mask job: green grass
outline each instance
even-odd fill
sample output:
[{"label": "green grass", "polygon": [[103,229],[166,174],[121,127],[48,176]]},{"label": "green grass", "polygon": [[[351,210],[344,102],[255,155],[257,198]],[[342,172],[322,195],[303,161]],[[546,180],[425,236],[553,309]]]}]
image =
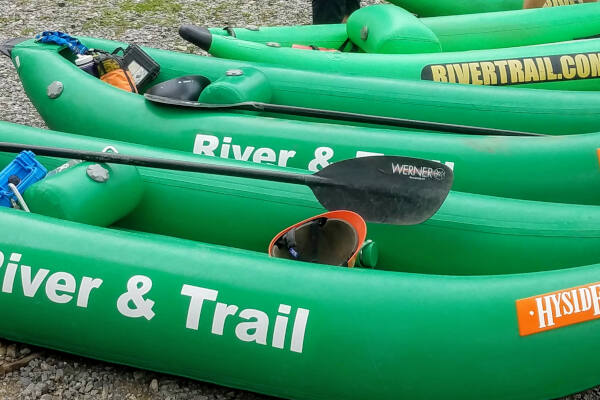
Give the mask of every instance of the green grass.
[{"label": "green grass", "polygon": [[117,34],[122,34],[126,30],[137,26],[137,22],[128,18],[121,12],[112,8],[102,10],[101,15],[88,21],[83,24],[83,29],[88,30],[100,26],[106,27],[108,29],[114,29]]},{"label": "green grass", "polygon": [[167,26],[175,26],[178,20],[177,13],[182,10],[182,5],[173,0],[143,0],[139,1],[129,0],[124,0],[115,8],[109,8],[101,7],[99,16],[92,19],[83,24],[83,29],[86,30],[99,26],[103,26],[114,31],[118,35],[122,34],[128,29],[135,29],[140,28],[147,24],[151,24]]},{"label": "green grass", "polygon": [[126,0],[120,5],[120,9],[124,11],[131,11],[142,14],[148,12],[154,12],[175,13],[181,11],[182,5],[173,0],[143,0],[138,2],[131,0]]},{"label": "green grass", "polygon": [[29,28],[24,28],[20,31],[19,36],[26,37],[32,36],[35,32],[36,34],[35,29],[27,27]]}]

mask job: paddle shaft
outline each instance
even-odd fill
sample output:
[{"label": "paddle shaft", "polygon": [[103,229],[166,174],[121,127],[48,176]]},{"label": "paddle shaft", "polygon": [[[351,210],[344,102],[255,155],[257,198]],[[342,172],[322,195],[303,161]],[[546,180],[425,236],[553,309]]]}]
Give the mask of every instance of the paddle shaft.
[{"label": "paddle shaft", "polygon": [[248,104],[247,110],[280,113],[285,113],[298,116],[326,118],[349,122],[386,125],[397,127],[425,130],[432,130],[447,133],[477,135],[520,136],[545,136],[544,134],[473,126],[425,121],[379,116],[338,111],[279,105],[265,103],[251,102],[241,104]]},{"label": "paddle shaft", "polygon": [[414,225],[425,221],[438,210],[449,193],[453,180],[452,170],[439,162],[410,157],[392,156],[377,156],[348,159],[329,165],[312,175],[234,166],[212,164],[125,155],[116,153],[98,152],[3,142],[0,142],[0,151],[15,153],[28,150],[38,155],[105,163],[123,164],[135,166],[203,173],[272,181],[309,186],[319,203],[328,210],[350,210],[358,213],[368,222]]},{"label": "paddle shaft", "polygon": [[204,173],[272,181],[311,186],[338,186],[338,184],[327,178],[306,174],[299,174],[282,171],[273,171],[225,165],[217,165],[186,161],[159,159],[147,157],[124,155],[116,153],[85,151],[51,147],[0,142],[0,151],[16,153],[26,150],[34,151],[35,155],[84,160],[92,162],[122,164],[144,167]]},{"label": "paddle shaft", "polygon": [[442,133],[476,135],[515,136],[548,136],[544,134],[465,125],[405,119],[401,118],[380,116],[339,111],[273,104],[258,102],[247,102],[227,104],[219,104],[201,103],[174,99],[167,97],[146,93],[145,97],[150,101],[161,104],[205,110],[225,111],[230,110],[236,110],[285,114],[305,117],[336,120],[355,123],[363,123],[414,129],[436,131]]}]

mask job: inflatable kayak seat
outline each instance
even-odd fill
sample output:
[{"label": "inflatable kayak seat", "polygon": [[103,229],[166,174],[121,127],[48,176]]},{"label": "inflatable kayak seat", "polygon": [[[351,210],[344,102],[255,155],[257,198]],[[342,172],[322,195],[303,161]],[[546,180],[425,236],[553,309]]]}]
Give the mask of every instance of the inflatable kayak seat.
[{"label": "inflatable kayak seat", "polygon": [[360,9],[352,14],[349,18],[346,26],[348,38],[361,49],[368,53],[393,54],[435,53],[443,51],[441,44],[435,33],[411,13],[399,7],[392,5],[375,5]]},{"label": "inflatable kayak seat", "polygon": [[200,95],[203,91],[211,82],[208,78],[200,75],[190,75],[168,80],[157,84],[149,88],[146,92],[147,94],[157,96],[164,97],[176,100],[187,101],[197,101]]},{"label": "inflatable kayak seat", "polygon": [[269,103],[272,98],[272,90],[267,78],[260,70],[252,68],[228,70],[223,76],[211,83],[209,79],[200,75],[191,75],[168,80],[155,85],[147,90],[146,94],[175,100],[213,104],[232,104],[251,101],[264,102]]},{"label": "inflatable kayak seat", "polygon": [[252,101],[259,102],[270,103],[272,99],[272,91],[270,83],[264,73],[254,68],[231,69],[221,77],[206,87],[197,99],[200,103],[219,104],[232,104]]},{"label": "inflatable kayak seat", "polygon": [[143,191],[143,183],[136,167],[126,165],[108,164],[99,164],[84,162],[72,161],[47,174],[46,178],[30,186],[24,194],[24,198],[32,212],[61,219],[104,227],[109,226],[126,216],[136,208],[142,197]]}]

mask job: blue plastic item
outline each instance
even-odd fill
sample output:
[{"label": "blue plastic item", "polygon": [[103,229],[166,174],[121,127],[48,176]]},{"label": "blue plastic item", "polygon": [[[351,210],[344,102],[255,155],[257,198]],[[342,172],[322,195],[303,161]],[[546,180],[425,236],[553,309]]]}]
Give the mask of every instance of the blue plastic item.
[{"label": "blue plastic item", "polygon": [[16,200],[16,197],[8,185],[10,181],[15,184],[20,193],[23,193],[29,186],[45,177],[47,173],[46,168],[36,160],[34,152],[28,151],[22,151],[5,169],[0,172],[0,206],[11,207],[11,199]]},{"label": "blue plastic item", "polygon": [[59,31],[45,31],[35,36],[36,41],[44,43],[51,43],[56,44],[61,46],[65,45],[75,54],[85,54],[88,52],[88,48],[81,43],[78,39],[67,34]]}]

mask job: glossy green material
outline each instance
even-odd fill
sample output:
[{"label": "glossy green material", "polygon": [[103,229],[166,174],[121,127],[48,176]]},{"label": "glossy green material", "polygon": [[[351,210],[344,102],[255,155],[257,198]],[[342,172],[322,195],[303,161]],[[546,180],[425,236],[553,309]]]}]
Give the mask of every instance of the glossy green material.
[{"label": "glossy green material", "polygon": [[[162,67],[161,73],[152,84],[170,79],[194,74],[207,76],[211,81],[233,82],[237,77],[226,77],[226,71],[234,69],[259,69],[268,79],[273,103],[375,115],[552,134],[571,134],[597,131],[600,121],[600,94],[596,92],[558,91],[553,92],[501,87],[475,87],[471,85],[449,85],[426,81],[410,81],[328,74],[205,57],[144,48]],[[135,136],[145,137],[142,130],[158,131],[163,138],[158,143],[155,135],[149,135],[151,143],[159,145],[173,141],[163,133],[167,123],[172,136],[183,130],[208,129],[208,114],[200,111],[164,107],[148,104],[138,96],[125,94],[82,72],[58,53],[58,47],[25,41],[12,49],[13,63],[18,56],[20,63],[17,70],[29,97],[49,126],[64,131],[85,130],[87,124],[95,125],[95,132],[107,131],[133,118],[136,122],[132,128]],[[105,40],[82,38],[83,42],[90,47],[111,51],[127,44]],[[55,79],[69,85],[57,100],[47,98],[46,89]],[[78,110],[82,118],[63,118],[66,109],[70,112]],[[96,94],[83,98],[78,95],[83,92]],[[112,135],[124,134],[112,130]],[[47,67],[40,71],[39,64]],[[277,118],[286,118],[281,113]]]},{"label": "glossy green material", "polygon": [[368,53],[379,53],[390,54],[403,53],[407,54],[418,53],[434,53],[442,50],[441,43],[434,33],[410,13],[398,7],[388,5],[369,7],[358,10],[351,15],[347,22],[347,30],[348,38],[361,49]]},{"label": "glossy green material", "polygon": [[[253,29],[233,28],[235,34],[239,39],[261,43],[276,42],[287,48],[295,44],[313,45],[338,49],[349,36],[353,42],[367,52],[405,52],[402,47],[404,40],[409,47],[415,40],[431,39],[429,32],[433,33],[442,51],[447,52],[522,46],[570,40],[597,35],[600,31],[597,22],[600,15],[600,4],[589,3],[570,7],[558,7],[496,12],[483,12],[492,10],[481,10],[481,14],[417,19],[400,8],[389,5],[379,5],[362,8],[351,15],[347,25],[339,24],[324,25],[261,27],[257,30]],[[370,43],[365,43],[360,39],[363,26],[367,26],[370,36],[375,29],[377,39],[376,46]],[[434,5],[445,6],[443,1],[423,1],[414,2],[421,6]],[[420,52],[436,52],[441,50],[431,50],[433,44],[428,41]],[[228,32],[221,28],[215,28],[210,31],[218,35],[229,36]],[[447,2],[447,7],[453,7],[457,2]],[[477,1],[469,1],[469,5],[477,4]],[[388,47],[388,41],[392,41],[394,46]],[[494,0],[481,3],[493,4]],[[379,19],[387,22],[379,24]],[[372,36],[367,42],[374,41]]]},{"label": "glossy green material", "polygon": [[[600,207],[508,199],[453,191],[437,213],[423,224],[412,226],[369,224],[369,238],[376,242],[379,250],[378,268],[396,270],[445,274],[488,274],[533,271],[588,264],[600,256]],[[324,211],[308,187],[288,184],[137,167],[143,181],[143,196],[136,208],[117,224],[123,228],[167,235],[264,252],[272,238],[287,226]],[[143,155],[151,157],[203,161],[227,164],[240,162],[199,156],[136,145],[2,124],[0,140],[72,148],[98,150],[110,143],[122,154]],[[0,165],[6,165],[15,155],[0,153]],[[44,159],[45,164],[50,170],[62,162]],[[77,185],[68,185],[64,190],[78,191]],[[425,251],[430,243],[435,243],[436,251]],[[247,164],[248,167],[271,168],[275,167]],[[71,207],[82,206],[72,202]],[[445,259],[440,262],[440,253]],[[63,181],[67,186],[70,179]]]},{"label": "glossy green material", "polygon": [[257,69],[253,68],[243,68],[245,69],[232,70],[206,87],[201,94],[197,101],[214,104],[226,104],[239,103],[249,101],[254,101],[271,103],[273,95],[268,78],[264,73]]},{"label": "glossy green material", "polygon": [[600,39],[592,39],[522,47],[458,52],[411,54],[369,54],[313,51],[283,47],[275,47],[225,36],[213,35],[212,41],[209,51],[214,56],[269,64],[328,73],[416,80],[426,80],[477,85],[517,86],[541,89],[589,90],[600,90]]},{"label": "glossy green material", "polygon": [[[143,97],[119,90],[84,73],[56,53],[56,47],[27,42],[13,48],[13,57],[19,57],[20,65],[17,69],[26,92],[50,128],[62,131],[126,141],[231,159],[236,159],[316,171],[328,163],[371,153],[412,156],[438,160],[454,167],[456,190],[525,199],[588,204],[598,204],[600,200],[600,175],[596,150],[600,145],[599,134],[575,135],[560,137],[504,137],[470,136],[328,124],[234,113],[216,113],[161,106],[145,101]],[[339,106],[359,110],[367,107],[382,112],[395,110],[420,119],[436,118],[449,121],[552,133],[587,132],[597,129],[600,110],[600,97],[597,93],[553,92],[498,88],[475,88],[467,86],[369,80],[349,79],[334,83],[326,75],[261,68],[271,78],[274,102],[284,103],[307,87],[293,83],[285,84],[284,78],[295,72],[312,83],[321,97],[306,91],[305,102],[295,105],[325,107],[340,99],[345,99]],[[223,68],[232,67],[232,62],[156,50],[145,49],[164,67],[158,81],[201,72],[212,78],[224,75]],[[65,89],[58,99],[48,99],[45,88],[55,80],[61,81]],[[90,47],[110,49],[117,43],[97,40],[83,40]],[[371,104],[349,96],[360,96],[360,85],[363,93],[373,95]],[[474,89],[485,93],[485,97],[472,97]],[[398,94],[386,93],[396,84]],[[42,63],[47,67],[41,71],[36,67]],[[357,91],[348,92],[354,83]],[[522,95],[521,103],[513,94]],[[94,96],[80,96],[91,92]],[[447,99],[440,98],[446,92]]]},{"label": "glossy green material", "polygon": [[143,185],[140,177],[135,167],[123,165],[101,165],[107,172],[109,178],[105,181],[95,181],[88,176],[87,169],[94,163],[80,163],[34,184],[27,191],[24,196],[27,203],[32,212],[66,220],[101,226],[108,226],[113,224],[130,213],[139,204],[143,191]]},{"label": "glossy green material", "polygon": [[[271,237],[291,223],[322,211],[308,188],[234,178],[139,168],[145,190],[139,206],[112,230],[1,208],[2,231],[11,233],[0,236],[0,278],[2,282],[0,336],[91,357],[293,399],[424,399],[433,397],[519,399],[555,398],[599,384],[600,376],[593,366],[600,327],[598,320],[525,337],[519,336],[515,307],[515,300],[597,281],[600,266],[576,267],[594,262],[600,255],[600,207],[528,202],[452,192],[440,211],[426,223],[410,227],[368,225],[368,236],[379,245],[379,268],[413,273],[334,267],[267,258],[265,251]],[[94,150],[112,144],[122,153],[191,160],[192,156],[135,145],[1,124],[0,139]],[[44,158],[43,162],[50,168],[63,161]],[[5,165],[13,156],[0,153],[0,165]],[[206,158],[202,161],[225,163],[229,161]],[[509,272],[513,275],[480,275]],[[223,309],[231,312],[223,320]]]},{"label": "glossy green material", "polygon": [[512,10],[517,10],[523,7],[523,0],[456,0],[452,1],[440,0],[391,0],[390,2],[402,7],[423,17],[451,15],[464,14],[485,13],[490,12]]}]

